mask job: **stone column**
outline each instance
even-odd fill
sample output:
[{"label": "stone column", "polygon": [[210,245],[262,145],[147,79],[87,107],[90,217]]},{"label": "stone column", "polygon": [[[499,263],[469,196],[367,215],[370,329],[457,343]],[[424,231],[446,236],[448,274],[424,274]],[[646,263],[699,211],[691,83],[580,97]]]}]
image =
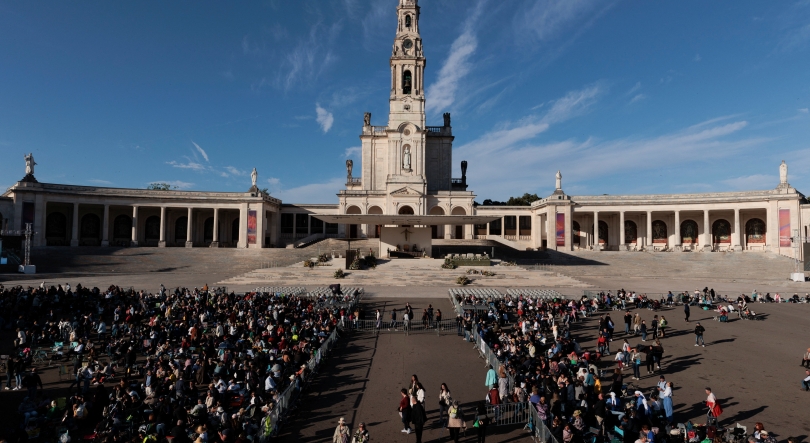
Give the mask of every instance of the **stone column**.
[{"label": "stone column", "polygon": [[544,225],[548,250],[557,250],[556,241],[556,206],[552,206],[549,211],[546,212],[546,216]]},{"label": "stone column", "polygon": [[599,251],[601,246],[600,247],[599,238],[599,231],[598,227],[599,227],[598,211],[594,211],[594,223],[593,227],[594,247],[594,251]]},{"label": "stone column", "polygon": [[564,205],[563,209],[565,216],[565,251],[571,251],[573,247],[572,229],[573,221],[573,206],[569,205]]},{"label": "stone column", "polygon": [[102,235],[101,246],[109,246],[109,205],[105,203],[104,207],[102,225]]},{"label": "stone column", "polygon": [[139,206],[133,206],[132,220],[131,247],[138,247],[138,216]]},{"label": "stone column", "polygon": [[505,239],[506,235],[505,230],[506,230],[505,225],[505,216],[502,216],[501,221],[501,237]]},{"label": "stone column", "polygon": [[675,219],[674,224],[675,242],[674,247],[676,251],[682,251],[682,240],[680,232],[680,211],[676,210],[674,214]]},{"label": "stone column", "polygon": [[447,239],[451,239],[453,234],[453,232],[452,225],[444,225],[444,238]]},{"label": "stone column", "polygon": [[740,222],[740,212],[739,208],[734,208],[734,233],[732,237],[732,244],[734,251],[738,252],[742,251],[741,241]]},{"label": "stone column", "polygon": [[625,223],[625,215],[624,211],[619,211],[619,250],[627,250],[626,246],[625,229],[624,227]]},{"label": "stone column", "polygon": [[192,226],[193,226],[192,221],[193,221],[192,214],[192,209],[193,208],[189,207],[187,217],[187,234],[185,246],[187,248],[193,248]]},{"label": "stone column", "polygon": [[79,245],[78,232],[79,234],[79,204],[74,202],[73,209],[73,213],[72,234],[71,239],[70,246],[74,247]]},{"label": "stone column", "polygon": [[704,210],[704,225],[703,248],[704,251],[708,252],[712,250],[711,231],[709,212],[708,210]]},{"label": "stone column", "polygon": [[240,208],[239,227],[239,240],[237,244],[237,248],[248,248],[247,237],[247,227],[248,207],[248,203],[243,203]]},{"label": "stone column", "polygon": [[214,208],[213,235],[212,241],[209,247],[215,248],[219,247],[219,208]]},{"label": "stone column", "polygon": [[166,236],[166,207],[160,207],[160,229],[159,242],[158,247],[166,247],[166,242],[165,238]]},{"label": "stone column", "polygon": [[646,224],[646,238],[645,242],[646,242],[645,248],[649,248],[650,251],[654,251],[653,243],[652,228],[652,211],[647,211]]}]

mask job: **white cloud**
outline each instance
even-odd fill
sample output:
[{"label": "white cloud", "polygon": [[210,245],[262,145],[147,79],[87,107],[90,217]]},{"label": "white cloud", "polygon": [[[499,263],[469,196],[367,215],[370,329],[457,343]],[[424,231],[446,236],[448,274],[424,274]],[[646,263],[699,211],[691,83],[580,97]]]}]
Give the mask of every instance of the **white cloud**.
[{"label": "white cloud", "polygon": [[105,180],[97,179],[88,179],[87,182],[95,184],[104,185],[112,185],[113,183],[109,181]]},{"label": "white cloud", "polygon": [[753,175],[750,175],[721,180],[722,183],[735,190],[756,190],[771,189],[776,187],[778,179],[775,175],[757,174]]},{"label": "white cloud", "polygon": [[553,105],[543,119],[546,123],[556,123],[587,112],[591,106],[595,104],[598,96],[603,92],[603,88],[596,83],[581,90],[571,91],[563,97],[555,101]]},{"label": "white cloud", "polygon": [[549,41],[562,34],[569,25],[588,16],[596,7],[604,7],[605,3],[597,0],[535,0],[528,8],[519,10],[515,17],[515,30],[521,35],[529,35],[539,41]]},{"label": "white cloud", "polygon": [[808,114],[806,113],[810,113],[810,108],[800,108],[799,107],[798,112]]},{"label": "white cloud", "polygon": [[[307,37],[299,40],[297,45],[287,54],[279,65],[279,69],[277,83],[287,91],[299,82],[313,82],[338,58],[333,52],[330,45],[337,41],[341,28],[341,22],[337,22],[329,26],[324,26],[320,21],[311,26]],[[263,78],[260,83],[253,88],[260,88],[268,82]]]},{"label": "white cloud", "polygon": [[231,166],[226,166],[225,169],[229,174],[237,176],[242,176],[247,175],[247,172],[245,171],[240,170],[235,167]]},{"label": "white cloud", "polygon": [[175,161],[171,161],[166,163],[176,168],[193,170],[199,172],[207,171],[211,167],[193,161],[189,161],[186,163],[182,163]]},{"label": "white cloud", "polygon": [[[345,186],[345,177],[343,178],[334,178],[324,183],[316,183],[288,189],[280,189],[274,192],[274,195],[287,203],[329,203],[328,199],[337,203],[336,193]],[[329,195],[336,196],[330,199],[324,197]]]},{"label": "white cloud", "polygon": [[344,154],[346,158],[353,157],[359,157],[362,151],[362,147],[351,147],[346,149]]},{"label": "white cloud", "polygon": [[633,103],[646,99],[646,95],[644,94],[637,94],[631,99],[629,103]]},{"label": "white cloud", "polygon": [[700,62],[702,59],[703,58],[699,55],[701,54],[696,54],[693,60],[695,62]]},{"label": "white cloud", "polygon": [[455,96],[460,82],[471,70],[472,66],[470,59],[477,49],[478,41],[473,31],[483,9],[484,0],[479,0],[465,23],[462,34],[453,42],[448,57],[439,71],[438,80],[427,89],[426,109],[428,113],[445,110],[455,102]]},{"label": "white cloud", "polygon": [[642,86],[641,82],[638,82],[625,94],[629,96],[634,94],[642,88]]},{"label": "white cloud", "polygon": [[334,120],[333,114],[329,112],[316,103],[316,121],[321,127],[324,133],[328,132],[331,128],[333,124]]},{"label": "white cloud", "polygon": [[271,177],[266,180],[268,184],[275,186],[276,185],[280,184],[280,179],[272,177]]},{"label": "white cloud", "polygon": [[209,158],[207,154],[198,144],[193,141],[192,142],[192,143],[200,154],[202,155],[206,162],[209,162]]}]

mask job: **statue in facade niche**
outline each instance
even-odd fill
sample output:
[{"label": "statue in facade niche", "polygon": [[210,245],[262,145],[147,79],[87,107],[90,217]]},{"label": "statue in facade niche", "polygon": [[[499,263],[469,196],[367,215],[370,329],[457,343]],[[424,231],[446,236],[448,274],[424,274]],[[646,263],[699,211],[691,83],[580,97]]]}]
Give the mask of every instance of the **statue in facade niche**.
[{"label": "statue in facade niche", "polygon": [[443,114],[444,123],[444,127],[450,127],[451,125],[451,114],[448,112]]},{"label": "statue in facade niche", "polygon": [[34,167],[37,163],[34,160],[33,154],[29,153],[24,157],[26,164],[26,175],[33,175],[34,173]]},{"label": "statue in facade niche", "polygon": [[787,180],[788,168],[785,161],[783,160],[780,166],[780,184],[787,184],[788,182]]},{"label": "statue in facade niche", "polygon": [[350,180],[352,178],[353,162],[351,159],[347,159],[346,162],[347,176]]},{"label": "statue in facade niche", "polygon": [[256,168],[254,167],[251,173],[252,186],[255,187],[257,186],[257,178],[258,176]]},{"label": "statue in facade niche", "polygon": [[412,169],[411,168],[411,155],[409,147],[405,147],[403,155],[403,169],[408,170]]},{"label": "statue in facade niche", "polygon": [[365,112],[364,115],[364,126],[370,126],[371,120],[371,113],[369,112]]}]

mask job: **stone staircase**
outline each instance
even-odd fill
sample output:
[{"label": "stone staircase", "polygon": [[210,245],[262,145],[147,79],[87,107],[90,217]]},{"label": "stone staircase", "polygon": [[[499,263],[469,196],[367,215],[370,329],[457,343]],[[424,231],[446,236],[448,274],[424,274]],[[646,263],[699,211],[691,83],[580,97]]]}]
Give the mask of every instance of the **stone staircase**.
[{"label": "stone staircase", "polygon": [[[216,284],[245,289],[251,289],[259,286],[292,285],[324,286],[335,283],[340,283],[344,285],[369,287],[376,286],[455,286],[456,277],[467,275],[473,282],[472,287],[518,287],[549,288],[556,287],[585,288],[591,285],[553,271],[543,270],[528,270],[520,267],[495,265],[486,268],[478,267],[460,267],[456,269],[441,269],[443,260],[435,259],[401,259],[381,260],[375,269],[352,271],[348,269],[345,279],[335,280],[333,274],[339,268],[344,268],[345,263],[338,259],[330,261],[330,266],[318,266],[312,269],[306,268],[300,263],[284,268],[257,269],[222,281]],[[488,277],[466,274],[467,269],[484,269],[495,272],[496,276]]]},{"label": "stone staircase", "polygon": [[769,252],[719,253],[669,253],[589,251],[563,252],[547,251],[548,258],[537,262],[565,275],[597,277],[662,278],[676,279],[681,278],[702,278],[714,280],[785,280],[793,270],[795,265],[792,259]]}]

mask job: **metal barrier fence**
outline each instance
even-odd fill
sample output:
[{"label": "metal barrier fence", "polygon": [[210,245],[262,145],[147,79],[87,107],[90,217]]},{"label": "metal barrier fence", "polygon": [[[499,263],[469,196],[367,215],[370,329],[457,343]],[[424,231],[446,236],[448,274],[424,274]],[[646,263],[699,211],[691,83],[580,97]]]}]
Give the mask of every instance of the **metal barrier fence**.
[{"label": "metal barrier fence", "polygon": [[532,437],[539,442],[544,443],[558,443],[558,440],[552,434],[544,422],[540,419],[538,411],[534,406],[530,404],[531,423]]},{"label": "metal barrier fence", "polygon": [[527,401],[522,403],[505,403],[498,405],[487,405],[487,414],[493,418],[493,424],[497,426],[510,425],[516,425],[520,424],[528,426],[528,424],[532,419],[530,410],[535,408]]},{"label": "metal barrier fence", "polygon": [[421,320],[415,321],[409,321],[407,326],[401,319],[393,322],[390,320],[381,320],[379,327],[378,326],[376,320],[358,320],[346,321],[345,329],[361,332],[372,332],[376,334],[386,333],[402,333],[406,334],[419,333],[435,333],[439,335],[455,332],[458,333],[459,327],[456,319],[446,319],[439,321],[428,322],[426,325]]},{"label": "metal barrier fence", "polygon": [[532,289],[529,288],[525,289],[508,289],[506,294],[515,297],[522,296],[537,299],[544,299],[563,298],[564,296],[557,291],[548,289]]},{"label": "metal barrier fence", "polygon": [[296,377],[294,381],[279,395],[276,406],[273,410],[270,415],[272,434],[277,435],[281,424],[293,408],[301,393],[305,385],[311,381],[321,363],[322,359],[334,346],[339,337],[337,328],[330,335],[317,351],[315,351],[314,355],[306,364],[308,371],[301,375]]}]

